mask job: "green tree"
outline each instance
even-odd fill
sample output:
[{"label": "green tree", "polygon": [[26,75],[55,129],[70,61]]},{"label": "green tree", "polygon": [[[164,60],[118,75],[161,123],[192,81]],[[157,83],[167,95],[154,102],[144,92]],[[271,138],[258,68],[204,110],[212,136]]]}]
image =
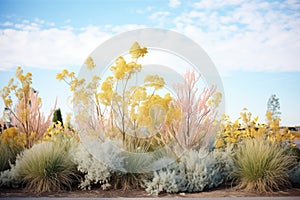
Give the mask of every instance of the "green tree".
[{"label": "green tree", "polygon": [[280,118],[281,113],[280,111],[280,107],[279,98],[277,98],[275,94],[272,94],[269,99],[267,103],[267,112],[272,112],[273,114],[273,118]]},{"label": "green tree", "polygon": [[57,108],[53,114],[53,117],[52,122],[57,123],[58,121],[62,123],[63,126],[63,121],[61,112],[60,107],[58,110]]}]

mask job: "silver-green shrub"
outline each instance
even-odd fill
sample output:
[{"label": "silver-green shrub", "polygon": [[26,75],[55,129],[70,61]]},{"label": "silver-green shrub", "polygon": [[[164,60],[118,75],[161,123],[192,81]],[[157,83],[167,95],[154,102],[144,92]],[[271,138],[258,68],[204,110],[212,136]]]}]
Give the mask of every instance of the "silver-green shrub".
[{"label": "silver-green shrub", "polygon": [[290,181],[294,184],[299,184],[300,182],[300,162],[298,162],[296,166],[290,171],[289,175]]},{"label": "silver-green shrub", "polygon": [[123,164],[123,159],[120,155],[120,152],[115,149],[108,141],[101,143],[93,138],[92,137],[88,138],[84,138],[88,140],[89,147],[85,146],[81,143],[80,143],[72,149],[73,161],[76,163],[78,171],[84,173],[84,177],[81,181],[79,187],[82,189],[91,189],[92,184],[100,184],[103,189],[107,189],[111,186],[109,181],[113,172],[115,168],[121,169]]},{"label": "silver-green shrub", "polygon": [[15,167],[15,165],[11,165],[11,168],[1,172],[0,175],[0,187],[4,186],[5,187],[9,187],[16,188],[20,187],[21,183],[21,179],[18,175],[18,173]]},{"label": "silver-green shrub", "polygon": [[156,195],[157,195],[162,192],[175,193],[179,192],[179,187],[178,183],[182,178],[180,171],[177,171],[182,166],[179,162],[178,165],[170,167],[165,168],[158,171],[154,172],[154,178],[150,181],[145,182],[146,190],[149,194]]},{"label": "silver-green shrub", "polygon": [[179,161],[172,164],[163,169],[156,171],[152,180],[145,183],[147,192],[156,195],[162,192],[174,193],[181,192],[199,192],[205,189],[216,187],[226,180],[230,173],[232,169],[232,161],[230,156],[228,152],[222,152],[214,151],[210,152],[205,149],[201,149],[197,151],[195,150],[188,150],[180,157]]}]

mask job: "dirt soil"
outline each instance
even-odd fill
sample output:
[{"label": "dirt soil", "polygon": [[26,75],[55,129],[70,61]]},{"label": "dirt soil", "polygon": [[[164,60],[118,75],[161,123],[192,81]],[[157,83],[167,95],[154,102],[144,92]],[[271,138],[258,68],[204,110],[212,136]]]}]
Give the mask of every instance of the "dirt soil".
[{"label": "dirt soil", "polygon": [[237,191],[229,186],[222,186],[215,189],[205,191],[198,193],[188,193],[168,194],[164,193],[157,196],[153,196],[149,195],[146,191],[141,189],[125,190],[112,190],[104,191],[100,189],[85,190],[81,190],[77,189],[71,191],[57,192],[50,192],[39,194],[25,192],[24,190],[20,189],[6,189],[0,188],[0,197],[53,197],[60,198],[58,197],[75,198],[112,198],[127,197],[131,198],[156,197],[163,197],[167,198],[180,197],[196,198],[217,197],[265,197],[272,196],[276,197],[281,196],[289,196],[300,197],[300,187],[293,188],[280,191],[272,193],[262,194],[253,193],[241,191]]}]

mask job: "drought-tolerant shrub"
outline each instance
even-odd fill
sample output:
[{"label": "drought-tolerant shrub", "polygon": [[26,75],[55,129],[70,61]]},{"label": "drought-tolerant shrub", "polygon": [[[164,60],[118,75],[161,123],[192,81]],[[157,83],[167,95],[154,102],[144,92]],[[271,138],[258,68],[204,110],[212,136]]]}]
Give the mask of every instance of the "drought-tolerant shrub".
[{"label": "drought-tolerant shrub", "polygon": [[154,178],[150,181],[146,181],[145,186],[148,193],[156,195],[162,192],[174,193],[181,192],[198,192],[211,188],[216,187],[225,181],[229,175],[231,171],[232,167],[232,163],[230,155],[228,152],[210,152],[204,149],[197,150],[189,150],[184,153],[178,162],[176,162],[163,169],[154,172]]},{"label": "drought-tolerant shrub", "polygon": [[0,187],[8,187],[17,188],[21,186],[21,179],[18,175],[18,173],[15,167],[15,165],[11,165],[11,168],[4,171],[0,173]]},{"label": "drought-tolerant shrub", "polygon": [[[123,151],[114,144],[108,139],[101,143],[96,137],[90,136],[86,136],[85,138],[81,138],[84,142],[80,143],[72,149],[73,159],[77,166],[77,168],[83,175],[80,183],[79,188],[84,189],[91,189],[93,185],[94,187],[100,186],[104,190],[112,188],[117,189],[127,189],[140,188],[142,185],[145,178],[151,169],[151,165],[154,159],[150,154],[145,154],[144,150],[140,150],[136,149],[136,152],[131,152]],[[90,144],[87,147],[86,144]]]},{"label": "drought-tolerant shrub", "polygon": [[17,155],[24,149],[25,141],[25,135],[19,133],[18,129],[12,127],[12,128],[5,129],[0,135],[0,172],[10,168],[10,164],[14,164]]},{"label": "drought-tolerant shrub", "polygon": [[78,171],[83,172],[84,176],[80,183],[79,188],[84,189],[91,189],[91,186],[94,185],[99,184],[102,189],[107,189],[112,186],[109,182],[114,169],[122,169],[122,165],[123,159],[119,154],[108,141],[101,143],[94,138],[88,136],[84,139],[90,140],[87,142],[90,144],[89,147],[85,146],[81,143],[80,143],[72,149],[73,161],[76,163]]},{"label": "drought-tolerant shrub", "polygon": [[65,126],[59,121],[55,123],[54,123],[50,126],[47,129],[46,133],[44,133],[42,140],[44,141],[61,139],[62,140],[72,142],[77,142],[79,139],[76,131],[72,128],[67,125]]},{"label": "drought-tolerant shrub", "polygon": [[197,85],[199,81],[200,77],[196,75],[194,71],[187,71],[184,75],[183,82],[178,83],[174,85],[174,89],[177,97],[174,101],[175,106],[179,108],[181,116],[179,120],[173,120],[170,126],[170,131],[176,139],[180,146],[186,149],[190,149],[202,147],[206,147],[208,144],[207,142],[209,138],[209,133],[211,129],[217,113],[217,108],[221,100],[222,94],[216,92],[216,87],[212,86],[209,88],[204,88],[200,92]]},{"label": "drought-tolerant shrub", "polygon": [[270,192],[278,190],[282,188],[290,186],[289,175],[289,171],[295,163],[295,157],[288,153],[287,152],[283,145],[275,142],[268,141],[258,137],[259,138],[250,139],[246,140],[236,148],[235,152],[235,156],[233,157],[234,163],[234,167],[233,176],[237,181],[237,189],[242,189],[246,191],[263,192]]},{"label": "drought-tolerant shrub", "polygon": [[300,184],[300,149],[297,147],[289,147],[287,150],[288,154],[291,150],[291,154],[296,157],[296,163],[294,167],[293,167],[289,173],[290,180],[292,183],[293,184]]},{"label": "drought-tolerant shrub", "polygon": [[35,144],[31,149],[27,149],[17,158],[16,163],[14,169],[14,175],[24,183],[26,188],[30,191],[37,192],[57,191],[66,189],[70,189],[72,184],[76,178],[76,169],[75,165],[72,161],[71,156],[68,150],[69,147],[63,142],[55,141],[57,142],[43,142],[39,144]]},{"label": "drought-tolerant shrub", "polygon": [[294,168],[289,172],[289,177],[292,184],[300,184],[300,162],[298,162]]},{"label": "drought-tolerant shrub", "polygon": [[236,145],[244,140],[259,137],[265,140],[272,141],[279,143],[286,143],[291,146],[295,146],[294,140],[295,136],[286,128],[285,129],[281,129],[279,124],[280,120],[279,118],[273,118],[273,114],[270,112],[266,112],[266,124],[258,123],[258,117],[252,118],[252,114],[246,110],[244,110],[239,118],[235,122],[231,122],[227,115],[224,120],[218,133],[217,138],[215,142],[215,148],[221,149],[232,144]]}]

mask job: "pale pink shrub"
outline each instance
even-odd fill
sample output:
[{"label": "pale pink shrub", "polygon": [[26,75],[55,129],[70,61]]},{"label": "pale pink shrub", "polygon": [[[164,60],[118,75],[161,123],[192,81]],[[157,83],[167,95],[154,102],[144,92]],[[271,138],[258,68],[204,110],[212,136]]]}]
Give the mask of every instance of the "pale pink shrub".
[{"label": "pale pink shrub", "polygon": [[[52,114],[55,108],[55,106],[47,118],[44,115],[41,111],[42,102],[41,98],[38,97],[38,93],[31,87],[32,83],[32,75],[30,72],[24,73],[21,67],[18,67],[15,74],[16,80],[13,78],[10,79],[7,85],[3,87],[0,91],[0,95],[3,100],[5,108],[9,112],[9,116],[10,120],[9,124],[19,129],[19,134],[25,134],[26,141],[24,142],[26,148],[30,148],[34,143],[36,141],[42,138],[43,134],[46,132],[47,128],[50,124]],[[13,104],[13,100],[10,95],[14,95],[16,100],[16,104]]]},{"label": "pale pink shrub", "polygon": [[174,101],[174,105],[180,109],[181,113],[181,119],[177,121],[173,121],[170,129],[177,142],[182,148],[187,149],[197,148],[204,145],[207,145],[207,135],[209,132],[215,119],[216,113],[216,109],[217,102],[212,103],[213,99],[216,89],[215,85],[209,88],[204,88],[199,95],[199,90],[197,87],[197,83],[201,77],[195,75],[195,72],[187,71],[184,75],[184,79],[182,83],[178,83],[174,85],[177,97]]},{"label": "pale pink shrub", "polygon": [[40,97],[38,97],[38,92],[32,89],[30,89],[28,93],[28,98],[24,95],[22,99],[19,100],[15,106],[12,118],[12,124],[18,128],[20,132],[26,134],[26,147],[31,147],[35,141],[42,139],[44,134],[46,133],[48,127],[50,126],[52,114],[54,110],[54,108],[47,117],[41,112],[42,102]]}]

